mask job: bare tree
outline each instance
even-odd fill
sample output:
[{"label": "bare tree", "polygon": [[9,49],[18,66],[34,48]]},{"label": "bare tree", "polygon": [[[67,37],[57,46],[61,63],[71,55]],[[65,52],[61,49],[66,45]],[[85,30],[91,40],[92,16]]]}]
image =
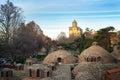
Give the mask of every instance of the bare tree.
[{"label": "bare tree", "polygon": [[10,43],[13,43],[11,41],[13,37],[14,35],[15,37],[16,29],[17,29],[19,24],[23,21],[23,19],[21,15],[22,11],[21,8],[19,8],[15,6],[14,5],[13,3],[8,0],[6,3],[7,4],[0,5],[0,27],[1,37],[3,41],[6,41],[4,42],[8,45],[10,45]]},{"label": "bare tree", "polygon": [[16,38],[15,41],[16,49],[20,50],[22,52],[20,53],[24,53],[22,54],[27,56],[25,57],[31,56],[35,53],[37,53],[40,49],[42,46],[43,41],[42,43],[42,38],[43,34],[42,31],[38,25],[34,22],[33,21],[25,25],[24,23],[20,25],[20,27],[17,32],[17,37],[14,38]]}]

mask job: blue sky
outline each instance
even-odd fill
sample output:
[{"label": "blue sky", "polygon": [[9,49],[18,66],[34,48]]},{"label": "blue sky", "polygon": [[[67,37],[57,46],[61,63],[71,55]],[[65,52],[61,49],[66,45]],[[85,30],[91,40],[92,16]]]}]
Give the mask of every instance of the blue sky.
[{"label": "blue sky", "polygon": [[[45,34],[55,39],[60,32],[66,32],[66,33],[68,37],[68,29],[74,19],[78,22],[78,26],[82,28],[83,30],[83,31],[88,27],[91,29],[97,30],[104,27],[111,26],[113,26],[117,29],[115,30],[120,30],[119,28],[120,24],[120,0],[9,0],[11,1],[17,6],[22,8],[23,12],[24,10],[23,14],[25,17],[26,22],[32,21],[32,20],[36,22],[41,28]],[[5,0],[0,0],[0,4],[4,4],[5,2]]]}]

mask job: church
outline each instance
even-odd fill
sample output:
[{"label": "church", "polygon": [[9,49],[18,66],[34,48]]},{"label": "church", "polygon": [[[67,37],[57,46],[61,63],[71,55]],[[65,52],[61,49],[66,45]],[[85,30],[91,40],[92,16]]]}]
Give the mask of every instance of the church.
[{"label": "church", "polygon": [[72,23],[72,27],[69,27],[69,37],[72,38],[70,37],[76,38],[81,37],[82,33],[82,29],[81,28],[77,26],[77,23],[75,19]]}]

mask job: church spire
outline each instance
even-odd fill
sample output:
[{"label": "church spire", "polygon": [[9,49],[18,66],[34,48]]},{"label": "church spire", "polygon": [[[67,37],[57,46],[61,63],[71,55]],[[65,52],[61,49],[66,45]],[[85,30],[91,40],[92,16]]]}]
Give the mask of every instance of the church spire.
[{"label": "church spire", "polygon": [[72,27],[77,27],[77,21],[75,19],[72,23]]},{"label": "church spire", "polygon": [[77,25],[77,21],[75,20],[71,23],[76,23]]}]

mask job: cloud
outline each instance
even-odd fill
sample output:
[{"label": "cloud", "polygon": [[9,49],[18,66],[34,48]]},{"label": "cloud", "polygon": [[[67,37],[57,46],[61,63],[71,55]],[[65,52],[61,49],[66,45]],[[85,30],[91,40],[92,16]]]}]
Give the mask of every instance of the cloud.
[{"label": "cloud", "polygon": [[56,0],[58,1],[54,0],[23,0],[25,1],[21,0],[10,0],[13,1],[14,4],[22,8],[25,14],[39,14],[54,13],[74,13],[72,14],[76,13],[80,13],[89,12],[89,13],[95,11],[93,12],[97,11],[95,12],[100,11],[106,11],[119,10],[120,6],[119,2],[120,2],[119,0],[112,1],[106,0],[73,0],[75,1],[71,0]]}]

